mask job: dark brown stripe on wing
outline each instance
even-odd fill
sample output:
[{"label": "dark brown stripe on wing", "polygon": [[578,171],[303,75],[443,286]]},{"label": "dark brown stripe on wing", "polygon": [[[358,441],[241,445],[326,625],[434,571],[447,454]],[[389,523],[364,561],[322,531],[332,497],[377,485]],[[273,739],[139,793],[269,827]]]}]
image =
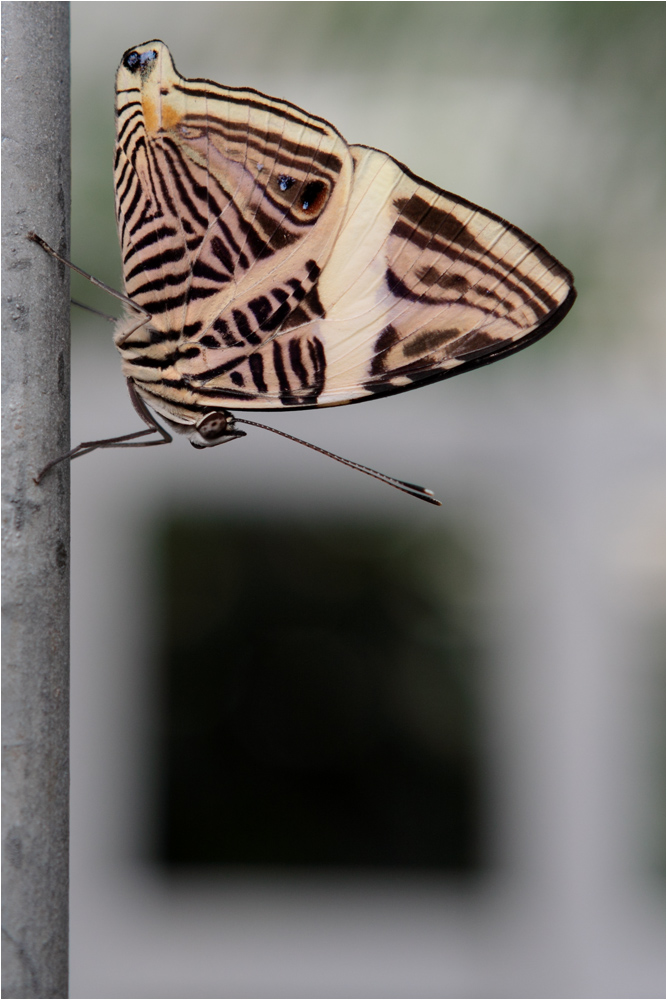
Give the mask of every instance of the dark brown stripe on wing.
[{"label": "dark brown stripe on wing", "polygon": [[174,84],[174,89],[194,97],[204,98],[210,101],[219,101],[223,103],[227,102],[259,110],[295,123],[327,136],[328,130],[318,126],[309,118],[298,117],[284,110],[273,102],[264,102],[242,97],[234,97],[226,90],[219,94],[211,91],[192,87],[187,87],[180,84]]},{"label": "dark brown stripe on wing", "polygon": [[[306,170],[312,162],[330,170],[336,177],[342,168],[342,162],[338,156],[332,152],[323,151],[318,147],[302,142],[295,142],[277,132],[265,132],[249,124],[232,122],[210,115],[201,115],[192,113],[184,115],[182,124],[192,126],[203,127],[224,139],[234,141],[238,136],[239,140],[267,156],[271,156],[278,163]],[[284,151],[291,156],[279,155]],[[258,137],[256,142],[250,137]]]},{"label": "dark brown stripe on wing", "polygon": [[[507,288],[503,289],[503,295],[498,294],[495,290],[488,290],[479,285],[466,281],[467,288],[472,291],[475,295],[487,297],[496,303],[487,306],[477,301],[470,303],[476,310],[488,315],[501,315],[519,328],[525,327],[525,322],[518,322],[512,318],[512,307],[507,302]],[[465,293],[454,299],[444,299],[413,291],[388,267],[386,274],[387,285],[394,296],[425,305],[445,306],[453,302],[468,301]],[[534,313],[537,321],[549,311],[532,296],[522,291],[516,284],[498,276],[504,285],[509,287],[509,291],[518,294],[524,304],[529,306]],[[500,313],[498,307],[503,305],[510,311]]]},{"label": "dark brown stripe on wing", "polygon": [[161,226],[137,240],[130,248],[124,256],[123,263],[126,264],[134,254],[160,241],[164,238],[177,235],[177,230],[170,226]]},{"label": "dark brown stripe on wing", "polygon": [[451,243],[458,244],[465,248],[483,254],[489,253],[489,249],[477,241],[474,237],[466,228],[466,224],[454,215],[430,204],[418,195],[414,194],[409,198],[398,198],[394,200],[394,206],[401,217],[401,221],[410,223],[423,234],[440,237]]},{"label": "dark brown stripe on wing", "polygon": [[264,362],[261,353],[254,353],[249,356],[248,361],[254,383],[259,393],[264,394],[268,393],[268,388],[264,379]]},{"label": "dark brown stripe on wing", "polygon": [[[536,296],[549,312],[558,306],[558,301],[542,286],[522,274],[514,267],[509,267],[490,250],[483,251],[486,260],[470,255],[467,248],[458,251],[455,261],[466,264],[482,272],[491,274],[506,285],[509,292],[515,292],[524,303],[533,306]],[[413,228],[410,224],[399,219],[392,228],[392,235],[405,239],[421,249],[428,250],[436,254],[447,255],[451,245],[438,239],[437,235],[432,235]],[[526,250],[531,252],[531,247],[527,245]]]}]

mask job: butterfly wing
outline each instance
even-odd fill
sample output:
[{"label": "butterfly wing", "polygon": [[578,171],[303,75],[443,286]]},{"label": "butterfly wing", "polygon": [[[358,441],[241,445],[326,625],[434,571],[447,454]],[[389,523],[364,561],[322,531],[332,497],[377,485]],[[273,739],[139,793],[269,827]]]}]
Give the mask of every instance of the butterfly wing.
[{"label": "butterfly wing", "polygon": [[[330,125],[288,104],[251,91],[226,88],[205,80],[187,80],[177,73],[166,45],[156,41],[128,51],[117,74],[117,132],[115,174],[117,215],[127,294],[165,327],[164,313],[172,324],[184,326],[195,315],[218,316],[234,301],[245,299],[272,281],[279,281],[310,258],[321,268],[333,248],[349,193],[353,164],[345,141]],[[127,67],[128,55],[140,60]]]},{"label": "butterfly wing", "polygon": [[287,103],[250,91],[180,77],[163,42],[150,42],[126,53],[117,78],[118,134],[116,160],[117,207],[127,295],[152,314],[151,322],[121,345],[125,371],[152,405],[185,424],[211,407],[273,409],[341,404],[411,388],[488,362],[527,345],[558,323],[575,300],[571,275],[539,245],[509,223],[418,178],[386,154],[363,146],[348,147],[333,127]]},{"label": "butterfly wing", "polygon": [[115,160],[116,204],[126,295],[152,315],[149,323],[126,338],[137,317],[130,317],[117,333],[126,372],[140,387],[149,383],[154,393],[177,402],[182,391],[189,400],[187,384],[176,363],[188,360],[197,371],[234,364],[270,338],[297,306],[315,316],[320,310],[314,286],[335,244],[349,196],[353,172],[352,158],[343,139],[330,125],[288,104],[249,90],[228,89],[206,80],[187,80],[177,73],[166,45],[156,40],[126,52],[118,72],[116,84],[117,138]]},{"label": "butterfly wing", "polygon": [[404,389],[478,366],[519,349],[548,332],[565,315],[575,298],[571,274],[536,242],[503,219],[423,181],[383,152],[353,145],[355,180],[348,210],[334,253],[321,279],[322,301],[327,304],[329,329],[322,334],[328,357],[336,369],[336,378],[330,381],[328,402],[342,401],[347,393],[356,398]]},{"label": "butterfly wing", "polygon": [[[530,237],[500,218],[419,179],[383,152],[353,145],[354,183],[335,247],[316,285],[321,315],[312,318],[297,310],[268,344],[260,346],[232,372],[190,372],[193,382],[210,392],[231,392],[227,405],[255,408],[340,404],[404,390],[479,366],[527,346],[550,330],[565,316],[575,298],[571,274]],[[230,402],[242,382],[255,397]]]}]

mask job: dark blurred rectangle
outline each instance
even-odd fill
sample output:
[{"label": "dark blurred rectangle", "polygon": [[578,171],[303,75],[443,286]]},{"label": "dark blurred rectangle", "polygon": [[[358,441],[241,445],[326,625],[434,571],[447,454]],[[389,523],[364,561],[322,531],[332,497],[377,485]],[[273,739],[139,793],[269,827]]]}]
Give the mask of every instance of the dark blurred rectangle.
[{"label": "dark blurred rectangle", "polygon": [[156,860],[169,867],[201,865],[343,867],[476,870],[480,865],[477,699],[478,655],[474,625],[466,608],[474,577],[472,560],[455,537],[407,530],[401,526],[335,523],[233,522],[222,516],[205,519],[175,517],[162,524],[158,543],[162,613],[159,673],[163,710],[158,771],[161,791],[155,848]]}]

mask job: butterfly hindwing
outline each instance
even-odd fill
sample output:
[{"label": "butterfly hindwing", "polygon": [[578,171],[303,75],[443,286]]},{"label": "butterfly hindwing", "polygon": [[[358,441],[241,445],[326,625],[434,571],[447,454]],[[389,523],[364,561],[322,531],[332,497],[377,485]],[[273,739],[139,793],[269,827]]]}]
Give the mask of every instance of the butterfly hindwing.
[{"label": "butterfly hindwing", "polygon": [[351,147],[355,160],[355,181],[348,212],[333,254],[321,281],[331,332],[324,340],[341,382],[331,389],[343,393],[356,389],[356,396],[388,392],[446,375],[514,350],[546,332],[555,315],[563,315],[573,298],[571,275],[537,243],[507,222],[414,176],[385,153],[363,147]]}]

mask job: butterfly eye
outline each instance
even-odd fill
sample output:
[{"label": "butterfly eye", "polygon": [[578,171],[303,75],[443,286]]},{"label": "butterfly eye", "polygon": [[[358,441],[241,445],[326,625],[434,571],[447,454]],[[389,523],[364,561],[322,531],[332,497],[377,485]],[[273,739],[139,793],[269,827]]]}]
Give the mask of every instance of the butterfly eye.
[{"label": "butterfly eye", "polygon": [[219,444],[245,436],[245,432],[236,429],[234,417],[227,410],[212,411],[202,418],[197,425],[190,439],[190,444],[199,449]]}]

